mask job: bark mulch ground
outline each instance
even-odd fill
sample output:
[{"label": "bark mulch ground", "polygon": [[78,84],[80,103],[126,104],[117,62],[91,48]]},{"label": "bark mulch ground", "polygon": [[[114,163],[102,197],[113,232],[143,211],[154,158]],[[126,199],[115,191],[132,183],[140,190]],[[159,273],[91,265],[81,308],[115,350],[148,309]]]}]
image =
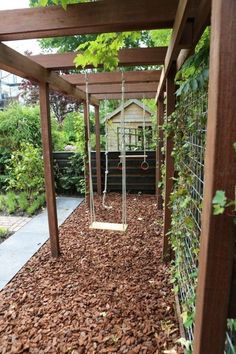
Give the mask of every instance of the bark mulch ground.
[{"label": "bark mulch ground", "polygon": [[[180,336],[174,310],[174,298],[169,280],[169,269],[161,261],[161,243],[162,215],[157,210],[154,197],[129,195],[127,199],[128,219],[129,226],[126,234],[100,230],[88,230],[89,215],[88,210],[83,203],[67,220],[60,229],[60,235],[62,255],[59,259],[51,259],[49,244],[45,244],[0,294],[0,353],[38,353],[71,353],[75,354],[112,353],[142,354],[183,353],[176,345],[176,341]],[[98,220],[120,222],[120,195],[110,194],[107,201],[113,208],[105,211],[101,206],[100,198],[96,198]]]}]

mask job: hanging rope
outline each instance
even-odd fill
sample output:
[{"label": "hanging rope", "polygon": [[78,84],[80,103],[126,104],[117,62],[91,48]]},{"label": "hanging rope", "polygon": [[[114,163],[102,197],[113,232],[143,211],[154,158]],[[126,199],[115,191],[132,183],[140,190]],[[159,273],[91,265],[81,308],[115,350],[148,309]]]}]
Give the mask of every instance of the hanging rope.
[{"label": "hanging rope", "polygon": [[141,169],[146,170],[148,170],[149,169],[149,165],[147,161],[146,160],[147,155],[146,154],[146,132],[145,115],[146,112],[145,111],[144,98],[144,94],[143,97],[143,103],[142,101],[143,105],[143,152],[144,150],[143,158],[143,162],[141,164]]},{"label": "hanging rope", "polygon": [[87,145],[88,152],[89,174],[89,181],[90,201],[90,222],[91,224],[96,221],[95,209],[94,200],[93,184],[92,179],[92,172],[91,153],[90,134],[90,112],[89,101],[88,84],[88,80],[87,73],[85,73],[86,87],[86,101],[87,121],[87,134],[88,138]]},{"label": "hanging rope", "polygon": [[126,158],[125,139],[125,121],[124,106],[125,86],[124,75],[122,71],[122,88],[121,86],[122,91],[122,95],[121,99],[122,101],[121,120],[122,141],[121,146],[121,151],[122,173],[122,219],[123,229],[127,223],[127,217],[126,198]]},{"label": "hanging rope", "polygon": [[[106,201],[107,189],[108,182],[109,166],[108,146],[108,124],[106,120],[105,123],[105,138],[106,142],[105,151],[105,179],[104,184],[103,197],[102,204],[105,209],[110,209],[113,207],[111,206],[106,205]],[[106,119],[107,111],[107,100],[105,97],[104,113]]]}]

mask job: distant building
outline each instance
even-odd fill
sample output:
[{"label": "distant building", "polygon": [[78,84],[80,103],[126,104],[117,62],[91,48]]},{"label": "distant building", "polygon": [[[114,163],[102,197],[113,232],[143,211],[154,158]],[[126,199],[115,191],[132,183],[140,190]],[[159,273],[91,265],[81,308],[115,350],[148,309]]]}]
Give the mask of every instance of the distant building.
[{"label": "distant building", "polygon": [[3,110],[11,100],[19,100],[19,93],[20,95],[19,89],[20,83],[21,85],[22,78],[19,77],[2,70],[0,70],[0,110]]},{"label": "distant building", "polygon": [[[133,99],[126,102],[124,106],[125,128],[125,137],[126,149],[127,151],[138,150],[143,150],[144,146],[143,121],[143,103],[135,99]],[[120,106],[106,117],[106,121],[108,128],[108,151],[117,151],[121,150],[122,134],[122,119],[121,115],[122,111],[122,106]],[[144,106],[145,127],[146,145],[146,149],[149,149],[152,142],[152,123],[151,119],[152,113],[148,107]]]}]

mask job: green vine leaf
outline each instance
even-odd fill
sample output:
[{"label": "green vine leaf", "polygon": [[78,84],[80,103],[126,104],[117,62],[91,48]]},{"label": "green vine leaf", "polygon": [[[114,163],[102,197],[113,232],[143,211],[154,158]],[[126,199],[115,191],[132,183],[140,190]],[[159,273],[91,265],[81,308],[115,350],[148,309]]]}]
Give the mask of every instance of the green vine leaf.
[{"label": "green vine leaf", "polygon": [[213,213],[214,215],[218,215],[223,214],[227,203],[227,199],[225,193],[225,191],[219,190],[217,190],[215,195],[212,201],[213,207]]}]

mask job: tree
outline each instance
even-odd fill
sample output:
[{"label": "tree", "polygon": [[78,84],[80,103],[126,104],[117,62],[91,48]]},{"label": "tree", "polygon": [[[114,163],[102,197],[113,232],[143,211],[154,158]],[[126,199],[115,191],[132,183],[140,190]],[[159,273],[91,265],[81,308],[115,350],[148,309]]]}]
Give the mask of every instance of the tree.
[{"label": "tree", "polygon": [[[61,93],[57,91],[50,91],[49,95],[50,105],[52,109],[59,124],[61,124],[65,118],[66,115],[71,112],[78,111],[81,104],[77,100],[70,97],[66,96]],[[39,89],[37,85],[27,80],[23,80],[20,87],[21,93],[24,100],[26,104],[30,106],[35,105],[39,103]]]}]

